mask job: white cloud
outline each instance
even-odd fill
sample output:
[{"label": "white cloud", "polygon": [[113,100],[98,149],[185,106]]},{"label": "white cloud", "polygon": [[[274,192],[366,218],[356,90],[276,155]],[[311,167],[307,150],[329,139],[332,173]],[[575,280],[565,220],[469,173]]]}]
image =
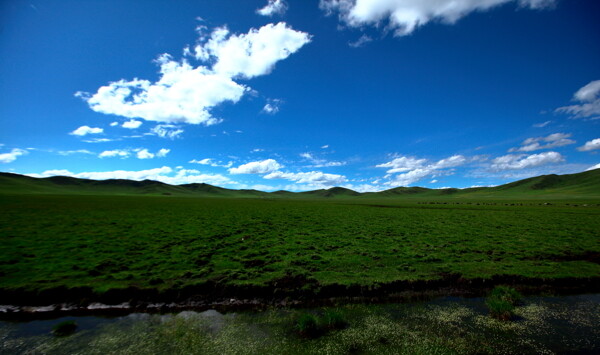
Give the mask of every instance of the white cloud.
[{"label": "white cloud", "polygon": [[[411,34],[415,29],[432,21],[436,21],[448,24],[453,24],[463,17],[473,12],[488,10],[496,6],[515,1],[516,0],[320,0],[320,7],[328,14],[339,12],[340,20],[352,27],[361,27],[367,25],[379,26],[382,22],[387,21],[387,28],[394,30],[396,37]],[[555,0],[517,0],[520,6],[536,9],[552,6]]]},{"label": "white cloud", "polygon": [[159,150],[156,154],[157,157],[166,157],[167,155],[170,151],[170,149],[167,149],[163,148]]},{"label": "white cloud", "polygon": [[150,134],[152,135],[156,135],[162,138],[176,139],[177,138],[184,132],[184,130],[175,125],[166,125],[162,124],[164,125],[158,125],[151,129]]},{"label": "white cloud", "polygon": [[82,126],[69,133],[70,134],[72,135],[83,136],[90,134],[98,134],[103,133],[103,129],[102,128],[98,128],[86,126]]},{"label": "white cloud", "polygon": [[282,15],[286,12],[287,8],[287,5],[284,0],[268,0],[268,2],[266,6],[260,9],[256,10],[256,13],[263,16],[272,16],[276,14],[278,15]]},{"label": "white cloud", "polygon": [[556,108],[556,112],[570,114],[574,118],[586,118],[597,115],[600,115],[600,79],[589,83],[576,92],[573,97],[573,101],[580,103],[578,104]]},{"label": "white cloud", "polygon": [[329,148],[329,145],[325,145],[321,146],[321,149],[325,149]]},{"label": "white cloud", "polygon": [[118,126],[119,124],[119,122],[118,122],[114,121],[116,122],[111,122],[110,125],[112,127]]},{"label": "white cloud", "polygon": [[580,151],[589,151],[593,150],[600,149],[600,138],[595,138],[597,139],[594,139],[585,143],[584,146],[583,146],[576,148]]},{"label": "white cloud", "polygon": [[60,155],[67,156],[75,154],[85,154],[92,155],[96,154],[88,150],[82,149],[78,150],[62,151],[60,151],[57,153]]},{"label": "white cloud", "polygon": [[[389,162],[377,165],[375,167],[388,168],[386,178],[392,179],[384,184],[392,186],[407,186],[429,176],[447,175],[452,173],[451,168],[457,167],[467,163],[468,159],[461,155],[456,155],[443,159],[433,163],[429,163],[427,159],[418,159],[404,156],[396,158]],[[391,175],[396,173],[402,173],[395,176]]]},{"label": "white cloud", "polygon": [[114,139],[102,138],[94,138],[87,140],[83,140],[83,142],[90,143],[101,143],[114,141]]},{"label": "white cloud", "polygon": [[138,151],[137,149],[136,155],[138,159],[151,159],[155,157],[155,154],[151,153],[146,149],[139,149]]},{"label": "white cloud", "polygon": [[360,38],[353,42],[350,42],[348,43],[350,47],[355,48],[363,47],[366,44],[374,40],[369,36],[364,34],[360,37]]},{"label": "white cloud", "polygon": [[[237,103],[250,88],[233,80],[237,77],[250,78],[256,76],[268,74],[279,60],[285,59],[311,40],[307,33],[293,30],[283,22],[276,24],[268,24],[257,30],[252,28],[247,34],[231,35],[226,28],[217,28],[209,37],[200,32],[199,44],[195,48],[195,58],[203,62],[213,64],[210,68],[202,65],[194,67],[185,59],[176,62],[169,54],[162,54],[156,61],[160,67],[160,79],[155,82],[140,79],[120,80],[99,88],[95,94],[77,91],[76,96],[81,97],[96,112],[165,123],[182,123],[212,125],[222,121],[212,116],[211,109],[226,102]],[[191,56],[191,49],[186,52]]]},{"label": "white cloud", "polygon": [[268,24],[257,30],[252,28],[247,34],[235,35],[230,36],[227,28],[219,28],[213,32],[210,39],[206,43],[196,46],[195,50],[197,60],[214,60],[213,70],[216,74],[232,78],[240,77],[248,79],[257,76],[268,74],[272,71],[276,63],[294,53],[312,40],[309,34],[291,29],[286,23],[281,22],[277,24]]},{"label": "white cloud", "polygon": [[377,165],[375,167],[384,168],[392,168],[386,171],[390,174],[409,171],[423,166],[427,161],[426,159],[418,159],[407,157],[401,156],[403,157],[396,158],[389,162]]},{"label": "white cloud", "polygon": [[217,162],[212,159],[208,158],[204,158],[206,159],[196,160],[192,160],[188,162],[203,165],[208,165],[214,167],[219,167],[230,168],[233,164],[234,163],[230,161],[226,164],[225,164],[221,162]]},{"label": "white cloud", "polygon": [[552,121],[548,120],[550,121],[540,122],[542,123],[533,124],[533,127],[536,128],[542,128],[546,126],[552,122]]},{"label": "white cloud", "polygon": [[283,101],[280,99],[269,99],[267,103],[265,105],[262,110],[262,112],[269,114],[275,114],[279,112],[280,111],[280,107]]},{"label": "white cloud", "polygon": [[333,167],[342,166],[346,165],[346,162],[332,161],[328,161],[325,159],[320,159],[315,157],[310,153],[301,153],[300,156],[305,159],[311,162],[310,168],[311,167]]},{"label": "white cloud", "polygon": [[181,169],[174,173],[173,169],[164,165],[164,167],[138,171],[129,171],[121,170],[102,172],[91,172],[73,173],[67,170],[47,170],[40,174],[25,174],[34,177],[65,176],[69,176],[78,178],[98,180],[117,179],[123,179],[140,181],[143,180],[154,180],[173,185],[195,183],[206,183],[216,185],[237,185],[237,183],[224,176],[217,174],[202,174],[196,170],[189,170]]},{"label": "white cloud", "polygon": [[[560,147],[576,143],[574,140],[568,139],[572,134],[558,133],[548,135],[547,137],[537,137],[529,138],[525,140],[521,143],[521,147],[513,148],[509,149],[509,152],[527,152],[544,149],[549,149],[557,147]],[[540,144],[540,142],[546,142],[546,144]]]},{"label": "white cloud", "polygon": [[118,157],[123,158],[127,158],[134,154],[139,159],[152,159],[156,157],[165,157],[171,150],[163,148],[156,153],[151,153],[148,149],[144,148],[139,148],[135,149],[120,149],[110,150],[104,151],[97,156],[103,158]]},{"label": "white cloud", "polygon": [[600,169],[600,163],[598,164],[597,164],[585,170],[588,171],[598,169]]},{"label": "white cloud", "polygon": [[301,184],[307,184],[312,187],[319,188],[330,186],[339,185],[347,181],[346,177],[342,175],[324,173],[317,171],[294,173],[274,171],[262,177],[266,179],[286,179]]},{"label": "white cloud", "polygon": [[114,150],[109,150],[101,152],[98,157],[101,158],[114,157],[118,157],[125,158],[129,157],[130,153],[128,150],[121,150],[118,149]]},{"label": "white cloud", "polygon": [[530,155],[522,154],[510,154],[493,159],[490,168],[492,171],[511,170],[519,170],[549,164],[563,162],[564,160],[561,154],[553,151]]},{"label": "white cloud", "polygon": [[135,129],[139,128],[142,124],[142,122],[131,119],[131,120],[124,122],[122,125],[123,128],[134,129]]},{"label": "white cloud", "polygon": [[230,168],[229,171],[232,174],[265,174],[273,172],[283,167],[283,166],[273,159],[268,159],[260,161],[256,161],[241,165],[238,167]]},{"label": "white cloud", "polygon": [[28,151],[22,149],[14,148],[8,153],[4,153],[0,154],[0,163],[10,163],[14,161],[20,156],[28,154]]}]

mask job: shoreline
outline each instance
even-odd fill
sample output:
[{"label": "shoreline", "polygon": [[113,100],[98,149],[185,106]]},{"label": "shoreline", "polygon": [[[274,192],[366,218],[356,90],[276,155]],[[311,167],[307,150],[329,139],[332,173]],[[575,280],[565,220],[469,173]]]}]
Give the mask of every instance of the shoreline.
[{"label": "shoreline", "polygon": [[600,276],[587,278],[529,278],[520,276],[500,275],[489,278],[465,279],[457,275],[445,275],[441,280],[401,281],[371,285],[328,285],[322,286],[298,277],[275,281],[266,286],[247,286],[223,285],[212,283],[175,290],[140,289],[133,287],[122,289],[112,289],[102,294],[95,293],[91,288],[84,287],[69,289],[62,287],[40,291],[10,290],[0,290],[0,320],[22,321],[70,316],[119,316],[134,313],[173,313],[187,310],[202,311],[213,309],[223,312],[242,311],[257,311],[269,308],[295,308],[327,306],[358,303],[380,303],[425,301],[441,297],[483,297],[496,285],[507,285],[515,288],[525,295],[568,295],[600,292]]}]

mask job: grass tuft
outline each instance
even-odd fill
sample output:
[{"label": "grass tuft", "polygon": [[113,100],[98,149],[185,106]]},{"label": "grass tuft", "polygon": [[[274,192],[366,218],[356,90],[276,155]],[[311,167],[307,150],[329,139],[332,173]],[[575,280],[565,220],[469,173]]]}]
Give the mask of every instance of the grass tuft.
[{"label": "grass tuft", "polygon": [[522,296],[519,292],[512,288],[507,286],[496,286],[491,292],[486,300],[486,304],[492,317],[503,320],[510,320],[514,315],[513,311],[516,305],[520,303]]},{"label": "grass tuft", "polygon": [[54,326],[52,331],[54,335],[59,336],[67,336],[72,334],[76,331],[77,327],[77,323],[75,321],[71,320],[67,320],[59,323]]}]

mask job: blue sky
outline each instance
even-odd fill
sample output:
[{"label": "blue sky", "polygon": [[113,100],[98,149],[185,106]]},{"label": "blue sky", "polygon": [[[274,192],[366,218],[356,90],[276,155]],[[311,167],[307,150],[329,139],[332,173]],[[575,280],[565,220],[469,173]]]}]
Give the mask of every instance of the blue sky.
[{"label": "blue sky", "polygon": [[41,176],[64,175],[96,179],[118,178],[158,180],[173,184],[204,182],[229,188],[284,189],[295,191],[342,186],[361,191],[380,191],[398,186],[463,187],[496,185],[536,175],[575,173],[598,167],[600,160],[600,4],[597,0],[421,0],[328,0],[314,1],[270,0],[144,1],[14,0],[0,2],[0,171]]}]

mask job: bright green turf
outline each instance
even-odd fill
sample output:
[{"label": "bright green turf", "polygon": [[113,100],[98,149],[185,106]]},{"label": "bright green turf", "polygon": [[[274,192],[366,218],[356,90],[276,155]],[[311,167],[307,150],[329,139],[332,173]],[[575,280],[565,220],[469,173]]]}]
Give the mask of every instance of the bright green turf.
[{"label": "bright green turf", "polygon": [[[24,288],[38,290],[60,286],[89,286],[100,292],[110,289],[132,286],[163,289],[178,288],[211,280],[226,284],[264,285],[285,275],[303,275],[322,284],[355,284],[366,285],[397,280],[435,279],[446,273],[458,273],[468,278],[485,277],[501,274],[546,278],[600,276],[600,264],[583,260],[585,253],[600,252],[600,208],[596,201],[559,200],[547,206],[540,200],[466,202],[469,200],[435,199],[410,200],[382,198],[295,200],[283,199],[189,198],[169,196],[4,195],[0,195],[0,289]],[[447,204],[429,204],[436,201]]]}]

